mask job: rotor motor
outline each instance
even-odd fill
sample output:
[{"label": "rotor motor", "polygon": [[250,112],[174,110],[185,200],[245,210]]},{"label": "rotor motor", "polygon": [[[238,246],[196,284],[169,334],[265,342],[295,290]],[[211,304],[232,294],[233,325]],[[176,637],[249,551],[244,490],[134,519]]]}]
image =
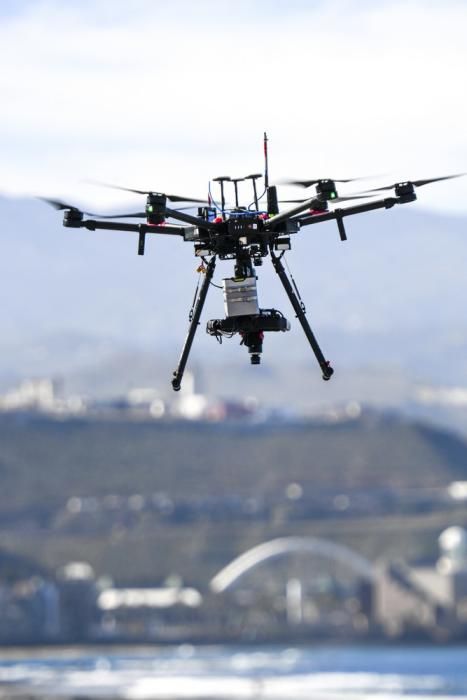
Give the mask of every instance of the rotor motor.
[{"label": "rotor motor", "polygon": [[164,194],[153,193],[149,193],[147,197],[146,210],[147,222],[152,225],[159,225],[165,222],[167,198]]}]

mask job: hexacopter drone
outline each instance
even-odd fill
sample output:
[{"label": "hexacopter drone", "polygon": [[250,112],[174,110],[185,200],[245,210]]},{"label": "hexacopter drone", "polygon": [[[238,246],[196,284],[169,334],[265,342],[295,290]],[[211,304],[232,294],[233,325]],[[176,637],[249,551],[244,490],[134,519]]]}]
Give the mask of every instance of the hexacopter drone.
[{"label": "hexacopter drone", "polygon": [[[185,368],[215,268],[217,259],[234,261],[234,276],[222,280],[226,318],[209,320],[206,332],[219,340],[239,334],[243,345],[247,346],[252,364],[259,365],[265,332],[290,330],[290,325],[281,312],[275,309],[261,309],[258,304],[256,268],[262,265],[263,259],[269,255],[321,369],[323,380],[330,380],[334,370],[324,356],[307,320],[305,307],[293,277],[287,273],[282,262],[285,252],[291,249],[291,236],[303,227],[331,220],[336,221],[341,242],[347,240],[343,219],[348,216],[410,202],[416,200],[415,187],[460,176],[454,175],[397,183],[342,197],[337,194],[336,183],[347,183],[353,180],[324,179],[292,180],[287,183],[306,188],[315,185],[315,194],[310,198],[299,200],[282,200],[296,205],[280,213],[276,186],[269,184],[268,165],[268,139],[264,133],[264,174],[253,174],[240,178],[221,176],[213,179],[220,186],[220,203],[216,202],[209,191],[209,201],[158,192],[116,187],[147,196],[145,212],[104,216],[82,211],[76,207],[57,200],[44,200],[64,213],[63,226],[75,228],[120,230],[138,233],[138,255],[144,255],[146,234],[159,234],[181,236],[183,240],[194,244],[195,255],[202,259],[198,271],[205,273],[202,285],[198,285],[189,318],[189,328],[178,364],[173,374],[172,386],[175,391],[180,390]],[[253,200],[247,207],[239,204],[238,181],[251,180]],[[200,205],[196,216],[184,210],[167,207],[167,201],[191,203]],[[343,208],[329,208],[329,204],[368,197],[372,200]],[[225,183],[233,183],[235,206],[226,206]],[[145,218],[147,222],[141,224],[90,219],[86,215],[100,219]],[[394,189],[394,195],[374,200],[376,192]],[[257,181],[264,177],[264,192],[258,196]],[[184,226],[167,223],[166,219],[182,222]],[[261,207],[262,198],[266,198],[266,208]]]}]

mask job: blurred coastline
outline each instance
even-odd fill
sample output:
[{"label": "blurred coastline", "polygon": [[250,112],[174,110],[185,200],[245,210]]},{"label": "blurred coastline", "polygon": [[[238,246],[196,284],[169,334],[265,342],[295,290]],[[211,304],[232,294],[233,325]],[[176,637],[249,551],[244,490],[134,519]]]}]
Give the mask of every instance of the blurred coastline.
[{"label": "blurred coastline", "polygon": [[134,698],[145,700],[188,698],[198,699],[285,698],[296,700],[309,697],[338,700],[381,697],[382,692],[387,699],[440,697],[445,699],[465,696],[467,689],[467,674],[465,670],[465,648],[442,648],[400,647],[392,649],[360,646],[283,647],[258,646],[249,649],[242,647],[198,647],[186,644],[173,648],[145,648],[126,650],[67,650],[55,655],[45,652],[28,657],[18,656],[0,660],[0,697],[21,700],[62,698],[68,700],[103,698],[113,699]]}]

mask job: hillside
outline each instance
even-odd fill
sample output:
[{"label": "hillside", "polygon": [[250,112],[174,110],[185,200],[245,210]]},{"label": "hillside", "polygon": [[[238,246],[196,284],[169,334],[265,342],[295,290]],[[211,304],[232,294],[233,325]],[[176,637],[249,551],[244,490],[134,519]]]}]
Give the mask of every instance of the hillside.
[{"label": "hillside", "polygon": [[21,415],[0,418],[0,508],[4,557],[12,553],[53,571],[70,560],[88,560],[99,574],[109,574],[122,583],[152,583],[174,572],[200,585],[236,555],[265,540],[282,535],[313,534],[347,544],[373,559],[385,555],[410,557],[435,556],[438,532],[453,522],[463,524],[466,519],[462,504],[446,504],[443,487],[453,480],[467,479],[467,443],[454,434],[399,418],[364,412],[360,418],[329,424],[317,422],[292,425],[215,425],[205,424],[74,420],[58,421]]},{"label": "hillside", "polygon": [[140,422],[117,420],[70,420],[64,421],[3,417],[0,421],[0,506],[3,514],[17,510],[60,506],[71,496],[100,496],[110,493],[126,494],[164,492],[172,497],[215,496],[231,493],[246,496],[280,497],[289,482],[300,482],[306,495],[319,488],[348,489],[389,486],[404,488],[442,486],[453,480],[467,478],[467,443],[453,434],[417,423],[370,413],[358,419],[330,424],[315,422],[292,425],[259,426]]}]

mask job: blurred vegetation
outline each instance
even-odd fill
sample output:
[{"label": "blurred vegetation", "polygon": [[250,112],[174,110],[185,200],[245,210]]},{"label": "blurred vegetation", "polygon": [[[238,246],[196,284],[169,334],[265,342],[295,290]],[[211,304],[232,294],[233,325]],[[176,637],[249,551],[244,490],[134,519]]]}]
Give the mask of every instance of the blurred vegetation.
[{"label": "blurred vegetation", "polygon": [[138,422],[129,420],[52,420],[3,417],[0,421],[0,508],[3,515],[16,510],[61,505],[71,496],[103,495],[110,493],[130,494],[163,491],[173,496],[227,494],[271,496],[281,494],[290,482],[299,482],[304,490],[327,487],[343,490],[370,486],[426,487],[443,485],[453,480],[467,478],[467,443],[455,435],[436,428],[392,418],[370,416],[333,424],[267,425],[254,427],[245,425]]},{"label": "blurred vegetation", "polygon": [[[121,583],[153,583],[174,572],[199,585],[229,561],[248,548],[273,537],[296,534],[311,534],[343,542],[373,559],[381,556],[434,557],[438,532],[451,523],[465,524],[464,507],[447,506],[431,512],[429,506],[398,505],[396,496],[413,490],[445,487],[450,481],[467,479],[467,444],[459,437],[436,428],[391,417],[364,413],[360,418],[332,423],[317,422],[293,425],[251,425],[148,422],[125,420],[56,420],[26,416],[3,416],[0,421],[0,549],[30,557],[51,570],[73,559],[89,560],[99,574],[110,573]],[[186,504],[170,517],[144,509],[103,514],[94,507],[75,516],[69,512],[70,499],[91,499],[90,505],[113,494],[126,498],[137,494]],[[377,500],[386,506],[384,512],[372,503],[366,510],[329,513],[322,503],[334,494],[382,492],[389,488],[392,500]],[[223,500],[234,496],[253,508],[251,513],[229,511]],[[300,499],[290,499],[289,484],[300,485]],[[187,508],[194,498],[199,505],[195,514]],[[217,511],[209,499],[218,499]],[[199,503],[210,506],[205,514]]]}]

